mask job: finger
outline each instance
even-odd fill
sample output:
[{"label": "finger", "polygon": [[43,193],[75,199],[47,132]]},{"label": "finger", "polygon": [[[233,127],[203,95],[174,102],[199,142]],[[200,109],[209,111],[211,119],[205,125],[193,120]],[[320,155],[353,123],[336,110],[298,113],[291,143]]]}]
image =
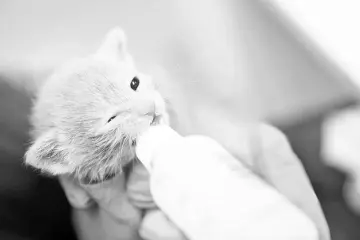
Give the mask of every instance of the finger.
[{"label": "finger", "polygon": [[146,209],[152,208],[156,207],[156,206],[151,195],[150,188],[149,178],[149,174],[148,172],[143,165],[139,162],[135,163],[130,173],[127,184],[127,194],[132,204],[139,208]]},{"label": "finger", "polygon": [[141,226],[139,230],[139,235],[145,240],[186,240],[186,238],[176,226],[166,217],[164,213],[159,210],[154,210],[148,212],[145,216],[142,222]]},{"label": "finger", "polygon": [[82,209],[84,209],[90,207],[93,203],[93,202],[91,198],[87,192],[81,187],[77,181],[71,177],[67,175],[63,175],[59,176],[59,181],[71,206],[75,208]]},{"label": "finger", "polygon": [[129,201],[126,193],[125,184],[125,178],[124,174],[119,174],[111,179],[97,184],[87,185],[81,185],[90,195],[101,208],[108,213],[111,217],[115,218],[118,222],[132,226],[139,226],[141,219],[141,211],[133,206]]},{"label": "finger", "polygon": [[267,182],[271,184],[284,195],[293,203],[305,212],[314,222],[317,226],[321,240],[330,240],[330,234],[328,226],[326,221],[320,204],[315,194],[305,171],[300,161],[292,150],[290,145],[285,136],[278,130],[272,127],[264,125],[259,129],[260,143],[261,148],[255,162],[255,166],[260,174]]}]

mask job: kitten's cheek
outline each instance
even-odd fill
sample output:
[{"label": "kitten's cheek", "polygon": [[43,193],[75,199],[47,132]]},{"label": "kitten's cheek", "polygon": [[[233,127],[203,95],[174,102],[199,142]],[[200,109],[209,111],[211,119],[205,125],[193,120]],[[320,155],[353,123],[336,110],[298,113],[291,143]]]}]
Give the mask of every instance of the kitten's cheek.
[{"label": "kitten's cheek", "polygon": [[135,136],[147,130],[150,126],[153,120],[153,118],[151,117],[145,117],[136,120],[124,128],[125,132],[126,132],[131,136]]},{"label": "kitten's cheek", "polygon": [[166,111],[165,102],[163,98],[162,97],[159,92],[155,92],[154,96],[155,110],[155,114],[157,115],[161,115]]}]

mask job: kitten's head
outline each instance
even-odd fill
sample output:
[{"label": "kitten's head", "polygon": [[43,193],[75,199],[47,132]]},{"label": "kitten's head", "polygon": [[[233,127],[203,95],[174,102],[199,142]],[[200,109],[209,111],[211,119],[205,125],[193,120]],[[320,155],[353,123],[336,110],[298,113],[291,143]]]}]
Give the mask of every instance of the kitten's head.
[{"label": "kitten's head", "polygon": [[125,35],[121,29],[117,28],[108,33],[105,40],[96,53],[88,58],[77,60],[58,70],[42,87],[35,102],[31,119],[33,126],[33,135],[34,141],[26,153],[25,158],[26,163],[53,175],[64,174],[74,174],[81,179],[87,179],[91,181],[102,181],[108,174],[112,175],[118,173],[123,165],[135,157],[134,147],[137,135],[148,128],[152,124],[166,117],[165,104],[160,94],[156,91],[150,78],[138,72],[133,63],[131,56],[127,53]]}]

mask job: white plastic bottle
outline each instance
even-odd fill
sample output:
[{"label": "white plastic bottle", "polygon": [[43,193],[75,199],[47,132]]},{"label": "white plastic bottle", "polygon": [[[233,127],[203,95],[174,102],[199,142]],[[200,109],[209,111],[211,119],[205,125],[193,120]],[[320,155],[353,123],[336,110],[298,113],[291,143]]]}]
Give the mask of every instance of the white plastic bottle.
[{"label": "white plastic bottle", "polygon": [[318,233],[314,224],[303,212],[293,205],[283,196],[259,178],[230,154],[215,141],[207,137],[201,136],[182,137],[169,127],[165,126],[155,126],[138,138],[137,151],[138,157],[148,170],[150,174],[150,188],[155,202],[183,232],[191,240],[268,240],[272,239],[281,240],[318,240]]}]

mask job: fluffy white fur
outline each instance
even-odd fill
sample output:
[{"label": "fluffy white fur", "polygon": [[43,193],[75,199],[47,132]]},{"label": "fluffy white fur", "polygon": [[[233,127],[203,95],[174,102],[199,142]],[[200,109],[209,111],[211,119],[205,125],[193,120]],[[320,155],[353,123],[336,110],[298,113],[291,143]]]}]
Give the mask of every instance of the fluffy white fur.
[{"label": "fluffy white fur", "polygon": [[[137,135],[148,128],[153,120],[155,115],[167,119],[164,100],[155,88],[150,78],[138,72],[130,55],[127,51],[125,34],[121,29],[117,28],[110,31],[96,53],[86,58],[74,60],[56,71],[42,86],[35,100],[31,118],[33,142],[25,156],[25,163],[52,175],[65,174],[74,174],[81,179],[87,179],[91,181],[100,181],[109,175],[113,175],[121,171],[122,166],[135,157],[133,145]],[[138,88],[135,92],[130,86],[131,81],[136,76],[141,81]],[[112,116],[116,116],[112,121],[108,122]]]}]

